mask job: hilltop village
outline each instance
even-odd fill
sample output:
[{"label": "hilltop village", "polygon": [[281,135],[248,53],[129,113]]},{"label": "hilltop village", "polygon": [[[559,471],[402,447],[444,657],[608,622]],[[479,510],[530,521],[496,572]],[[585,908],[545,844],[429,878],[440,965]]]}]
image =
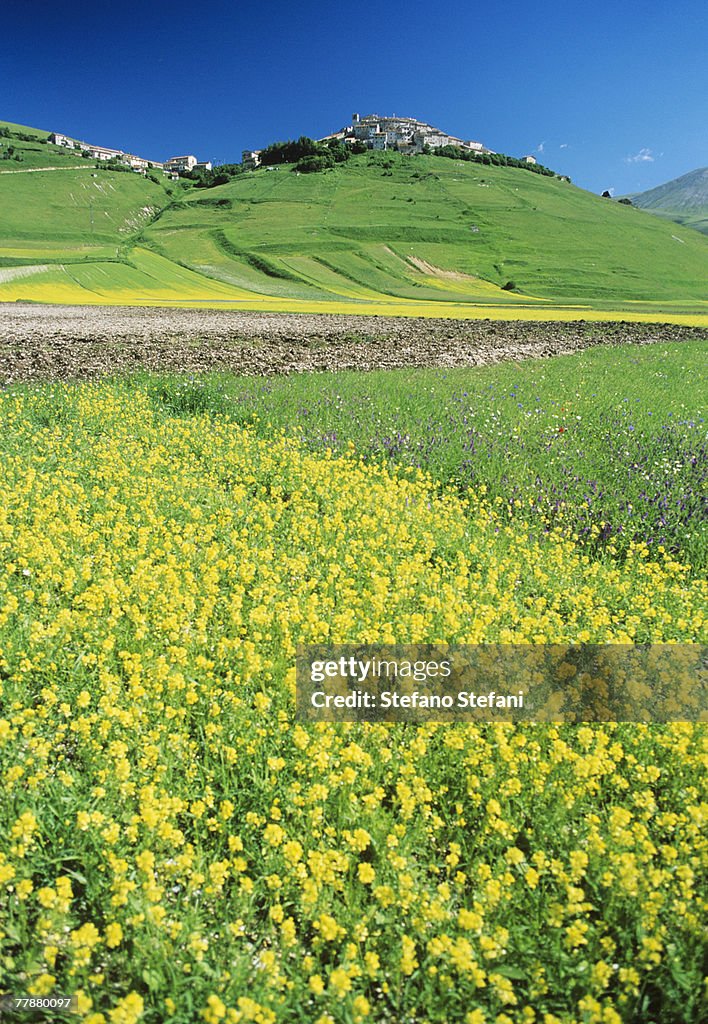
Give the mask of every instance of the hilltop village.
[{"label": "hilltop village", "polygon": [[480,142],[462,140],[428,124],[409,117],[385,116],[372,114],[362,117],[354,113],[351,124],[320,141],[331,139],[341,140],[347,145],[359,140],[365,142],[368,148],[376,150],[396,149],[401,152],[414,153],[423,151],[425,147],[434,148],[451,145],[481,153],[492,153]]},{"label": "hilltop village", "polygon": [[[440,151],[447,147],[452,147],[471,156],[496,155],[494,151],[478,141],[461,139],[416,118],[391,115],[370,114],[363,117],[354,112],[350,124],[316,141],[320,144],[338,144],[354,152],[369,150],[391,150],[405,154],[413,154]],[[118,163],[144,174],[151,170],[157,170],[174,179],[181,175],[194,176],[189,172],[213,172],[212,161],[201,161],[194,155],[175,156],[163,162],[149,159],[119,150],[83,142],[58,132],[49,134],[48,142],[61,147],[80,152],[83,156],[100,161]],[[265,150],[242,150],[241,170],[252,170],[262,165]],[[532,166],[538,163],[533,155],[521,157],[522,162]],[[235,170],[238,165],[228,165]]]},{"label": "hilltop village", "polygon": [[[481,142],[461,139],[415,118],[390,115],[370,114],[363,117],[354,112],[351,124],[316,141],[321,143],[339,142],[347,146],[363,146],[371,150],[395,150],[402,153],[415,154],[450,146],[475,154],[493,154],[494,151],[484,146]],[[242,159],[245,166],[256,167],[261,163],[261,150],[243,150]],[[534,156],[525,156],[526,163],[536,164]]]}]

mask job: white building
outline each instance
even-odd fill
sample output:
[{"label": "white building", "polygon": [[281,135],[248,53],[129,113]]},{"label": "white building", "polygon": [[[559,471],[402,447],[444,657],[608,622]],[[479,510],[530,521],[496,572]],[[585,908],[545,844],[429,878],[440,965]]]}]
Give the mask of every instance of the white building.
[{"label": "white building", "polygon": [[76,149],[77,144],[74,140],[60,133],[50,133],[48,140],[49,142],[70,149]]},{"label": "white building", "polygon": [[104,161],[114,159],[129,163],[130,157],[122,151],[104,147],[99,147],[87,144],[81,144],[82,151],[87,151],[92,158]]},{"label": "white building", "polygon": [[198,162],[196,156],[192,155],[186,155],[184,156],[176,156],[169,159],[165,164],[165,168],[170,171],[181,172],[192,170]]},{"label": "white building", "polygon": [[426,146],[433,148],[440,148],[449,145],[463,147],[462,141],[440,132],[427,132],[425,133],[415,133],[414,138],[414,142],[418,143],[421,147]]},{"label": "white building", "polygon": [[60,133],[51,133],[48,138],[49,142],[62,147],[79,151],[83,154],[87,154],[91,158],[102,161],[117,160],[128,165],[135,170],[145,170],[151,167],[162,168],[163,164],[157,161],[151,161],[123,151],[107,147],[97,146],[68,137]]}]

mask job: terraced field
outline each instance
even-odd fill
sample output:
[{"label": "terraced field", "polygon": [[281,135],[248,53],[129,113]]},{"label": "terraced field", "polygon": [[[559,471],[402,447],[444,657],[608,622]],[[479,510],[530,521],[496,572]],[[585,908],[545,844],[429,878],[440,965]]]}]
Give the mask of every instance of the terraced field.
[{"label": "terraced field", "polygon": [[[168,211],[146,234],[171,259],[186,253],[189,264],[215,276],[234,274],[236,280],[243,264],[253,266],[253,251],[263,260],[259,273],[271,277],[271,288],[281,294],[291,285],[333,289],[353,297],[371,297],[371,291],[410,299],[532,304],[543,299],[574,301],[688,299],[701,295],[700,259],[706,260],[705,241],[692,233],[682,247],[665,227],[658,235],[656,222],[628,208],[609,204],[562,181],[507,168],[478,166],[443,159],[384,156],[360,157],[327,174],[293,176],[287,168],[247,175],[204,196],[195,193]],[[523,294],[500,292],[511,283]]]}]

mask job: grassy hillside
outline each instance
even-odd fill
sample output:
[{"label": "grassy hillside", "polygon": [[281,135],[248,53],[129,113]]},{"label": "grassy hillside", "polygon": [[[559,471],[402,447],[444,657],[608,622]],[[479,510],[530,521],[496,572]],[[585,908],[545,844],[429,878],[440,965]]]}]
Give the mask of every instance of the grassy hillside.
[{"label": "grassy hillside", "polygon": [[[11,145],[22,160],[0,160],[0,297],[28,301],[133,303],[137,298],[147,302],[220,301],[234,298],[233,290],[196,275],[134,244],[144,226],[171,201],[167,180],[158,182],[128,171],[107,170],[59,146],[41,144],[45,133],[2,121],[0,125],[13,133],[0,139],[4,146]],[[33,135],[36,141],[18,139],[19,135]]]},{"label": "grassy hillside", "polygon": [[[1,121],[0,129],[8,129],[11,134],[0,137],[0,155],[5,153],[6,158],[0,160],[0,267],[23,268],[23,280],[39,264],[71,264],[77,261],[115,259],[129,250],[135,234],[170,201],[163,185],[131,172],[97,169],[94,160],[83,159],[78,153],[45,142],[48,133]],[[20,136],[33,136],[32,141]],[[8,149],[14,150],[7,159]]]},{"label": "grassy hillside", "polygon": [[678,243],[668,228],[630,208],[616,206],[564,182],[509,168],[482,166],[445,159],[379,154],[358,157],[325,174],[295,175],[285,169],[248,175],[216,189],[191,194],[181,206],[168,210],[145,236],[166,255],[224,280],[245,281],[254,267],[280,295],[305,286],[362,296],[372,290],[407,298],[450,299],[491,298],[518,301],[518,296],[500,296],[498,290],[511,285],[525,297],[570,301],[643,301],[704,298],[708,266],[708,245],[693,235]]},{"label": "grassy hillside", "polygon": [[708,168],[700,168],[645,192],[633,195],[631,200],[635,206],[675,221],[680,224],[694,228],[704,233],[708,233]]},{"label": "grassy hillside", "polygon": [[69,255],[77,247],[122,244],[136,233],[151,216],[155,215],[165,203],[165,189],[151,181],[133,173],[97,171],[91,166],[55,171],[38,170],[31,173],[7,174],[0,179],[0,224],[2,228],[0,251],[26,250],[31,254],[36,249],[52,248],[62,255]]},{"label": "grassy hillside", "polygon": [[93,166],[93,161],[84,159],[80,153],[48,142],[49,132],[5,121],[0,121],[0,173],[43,167],[64,167]]},{"label": "grassy hillside", "polygon": [[604,317],[701,320],[708,315],[708,241],[693,231],[678,239],[675,227],[628,207],[610,203],[562,181],[518,170],[430,157],[405,157],[394,153],[365,154],[322,174],[297,175],[287,167],[248,173],[221,187],[205,190],[154,182],[134,174],[101,170],[50,145],[24,141],[25,151],[51,149],[56,169],[32,170],[22,162],[0,161],[0,301],[33,301],[234,304],[242,308],[324,312],[353,311],[425,316],[493,316],[551,319]]},{"label": "grassy hillside", "polygon": [[3,120],[0,120],[0,129],[8,129],[13,136],[19,134],[30,136],[36,140],[47,140],[51,132],[32,127]]}]

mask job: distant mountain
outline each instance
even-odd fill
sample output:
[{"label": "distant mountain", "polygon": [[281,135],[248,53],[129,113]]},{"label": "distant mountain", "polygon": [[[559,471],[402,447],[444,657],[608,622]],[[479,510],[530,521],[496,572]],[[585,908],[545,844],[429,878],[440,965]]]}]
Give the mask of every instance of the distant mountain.
[{"label": "distant mountain", "polygon": [[697,169],[648,191],[636,194],[630,197],[634,205],[640,208],[702,231],[708,234],[708,167]]}]

